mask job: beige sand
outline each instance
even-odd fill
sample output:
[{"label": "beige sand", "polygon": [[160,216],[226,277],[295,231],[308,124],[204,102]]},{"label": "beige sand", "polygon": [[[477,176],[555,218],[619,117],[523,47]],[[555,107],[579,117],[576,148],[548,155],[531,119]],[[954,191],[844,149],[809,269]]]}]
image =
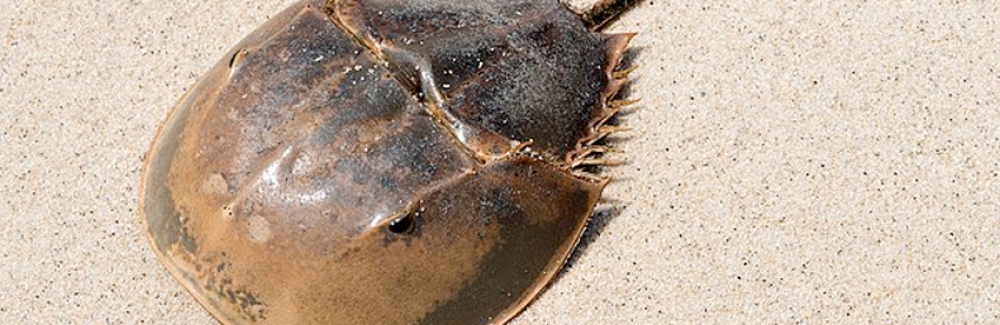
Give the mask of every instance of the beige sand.
[{"label": "beige sand", "polygon": [[[1000,317],[1000,10],[995,1],[932,2],[922,1],[798,1],[764,2],[646,1],[611,28],[642,33],[634,41],[638,67],[631,93],[643,102],[623,120],[636,131],[618,138],[629,163],[613,169],[616,179],[607,192],[608,203],[571,267],[514,324],[811,324],[996,323]],[[22,1],[0,2],[0,244],[0,324],[214,324],[210,317],[166,274],[147,245],[136,210],[136,190],[143,152],[174,101],[235,42],[291,1]]]}]

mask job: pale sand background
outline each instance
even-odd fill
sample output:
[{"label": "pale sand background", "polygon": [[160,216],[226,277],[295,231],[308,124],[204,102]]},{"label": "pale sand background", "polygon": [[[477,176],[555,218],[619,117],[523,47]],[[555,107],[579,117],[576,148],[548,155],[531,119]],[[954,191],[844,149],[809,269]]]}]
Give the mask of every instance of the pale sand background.
[{"label": "pale sand background", "polygon": [[[611,28],[642,33],[633,42],[638,54],[632,97],[643,99],[638,110],[622,119],[635,129],[618,144],[627,151],[628,164],[612,170],[617,177],[606,193],[610,203],[569,270],[514,324],[819,324],[1000,323],[1000,45],[1000,8],[996,1],[781,1],[653,1],[646,1]],[[268,1],[13,1],[0,3],[0,294],[0,324],[210,324],[214,323],[164,271],[148,247],[136,211],[136,189],[143,152],[175,100],[234,43],[292,0]]]}]

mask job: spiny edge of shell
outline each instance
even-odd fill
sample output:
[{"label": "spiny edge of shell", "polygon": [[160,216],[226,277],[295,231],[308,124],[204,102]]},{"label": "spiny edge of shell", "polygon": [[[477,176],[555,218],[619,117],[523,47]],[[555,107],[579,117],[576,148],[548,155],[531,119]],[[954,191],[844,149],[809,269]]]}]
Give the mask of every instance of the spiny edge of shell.
[{"label": "spiny edge of shell", "polygon": [[607,123],[624,109],[638,102],[638,99],[618,99],[621,90],[628,82],[628,75],[636,68],[632,66],[622,69],[621,62],[627,50],[629,42],[637,33],[620,33],[618,34],[602,34],[606,39],[606,52],[608,56],[608,64],[603,68],[609,84],[601,91],[598,112],[588,126],[584,135],[577,143],[574,149],[566,154],[563,168],[578,177],[592,181],[602,183],[608,182],[608,177],[599,172],[590,171],[587,167],[599,167],[619,165],[624,161],[615,159],[605,159],[606,154],[622,152],[621,150],[598,143],[612,134],[628,131],[628,128]]}]

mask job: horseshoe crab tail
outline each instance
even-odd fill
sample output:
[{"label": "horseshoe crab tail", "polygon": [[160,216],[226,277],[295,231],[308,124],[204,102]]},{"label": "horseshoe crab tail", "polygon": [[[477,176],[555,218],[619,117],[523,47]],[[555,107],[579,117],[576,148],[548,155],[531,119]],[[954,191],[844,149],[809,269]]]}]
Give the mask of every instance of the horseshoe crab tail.
[{"label": "horseshoe crab tail", "polygon": [[594,31],[598,31],[616,19],[640,2],[639,0],[600,0],[599,2],[588,9],[579,10],[574,9],[590,30]]}]

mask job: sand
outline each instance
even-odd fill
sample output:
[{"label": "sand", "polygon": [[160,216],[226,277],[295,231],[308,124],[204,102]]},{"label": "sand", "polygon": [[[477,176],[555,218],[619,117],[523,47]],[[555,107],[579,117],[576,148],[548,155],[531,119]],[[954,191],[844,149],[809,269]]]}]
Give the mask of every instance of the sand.
[{"label": "sand", "polygon": [[[821,324],[1000,323],[1000,4],[990,1],[788,1],[764,2],[644,1],[609,30],[640,32],[633,42],[635,71],[629,95],[642,101],[620,120],[634,130],[614,138],[627,163],[610,170],[615,177],[593,226],[565,273],[513,324]],[[0,221],[0,324],[216,324],[160,266],[148,244],[136,210],[141,159],[158,126],[178,98],[239,39],[292,1],[12,1],[0,2]]]}]

